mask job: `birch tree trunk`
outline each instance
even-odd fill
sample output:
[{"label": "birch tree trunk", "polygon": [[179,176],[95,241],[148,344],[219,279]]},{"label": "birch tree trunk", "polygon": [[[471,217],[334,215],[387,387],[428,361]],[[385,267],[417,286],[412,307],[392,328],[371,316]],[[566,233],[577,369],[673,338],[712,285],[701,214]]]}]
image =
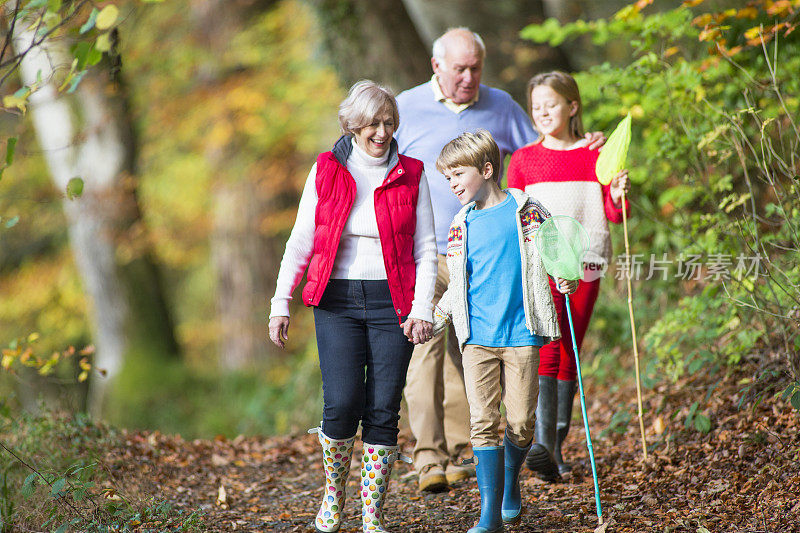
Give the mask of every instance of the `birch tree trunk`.
[{"label": "birch tree trunk", "polygon": [[[176,357],[178,351],[159,273],[151,260],[136,196],[134,175],[135,143],[125,100],[104,69],[96,68],[87,74],[72,96],[58,93],[56,69],[69,64],[62,41],[46,41],[26,54],[20,66],[22,82],[30,86],[40,77],[45,83],[30,96],[30,113],[40,145],[56,188],[64,192],[71,177],[80,177],[84,182],[84,194],[76,200],[65,200],[63,206],[68,222],[70,243],[91,307],[90,316],[95,347],[94,367],[107,371],[104,379],[94,373],[90,382],[88,407],[93,416],[101,416],[108,389],[122,369],[126,357],[149,350],[167,357]],[[20,31],[12,40],[16,49],[21,52],[31,46],[33,35],[31,31]]]}]

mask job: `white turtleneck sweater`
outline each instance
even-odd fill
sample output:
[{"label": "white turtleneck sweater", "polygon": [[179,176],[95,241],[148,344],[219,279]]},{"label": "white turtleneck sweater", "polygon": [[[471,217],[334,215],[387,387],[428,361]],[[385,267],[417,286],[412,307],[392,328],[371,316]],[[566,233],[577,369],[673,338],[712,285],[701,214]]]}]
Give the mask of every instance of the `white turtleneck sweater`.
[{"label": "white turtleneck sweater", "polygon": [[[387,279],[374,209],[374,191],[385,179],[388,169],[388,152],[381,157],[371,157],[352,140],[353,148],[346,165],[356,184],[356,195],[349,217],[344,226],[330,279],[373,280]],[[287,243],[277,279],[275,295],[272,299],[270,316],[289,316],[289,303],[293,291],[299,283],[312,255],[317,202],[316,179],[317,166],[315,162],[308,176],[300,200],[296,221]],[[416,230],[414,238],[414,257],[416,265],[416,282],[410,317],[432,322],[432,302],[437,272],[436,244],[430,195],[424,171],[420,179],[416,215]]]}]

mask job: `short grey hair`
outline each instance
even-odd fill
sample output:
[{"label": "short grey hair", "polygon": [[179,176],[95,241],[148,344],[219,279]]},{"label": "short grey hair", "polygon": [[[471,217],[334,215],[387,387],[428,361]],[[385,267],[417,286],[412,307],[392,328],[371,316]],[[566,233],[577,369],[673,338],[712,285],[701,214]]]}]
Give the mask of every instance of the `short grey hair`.
[{"label": "short grey hair", "polygon": [[453,31],[459,31],[468,32],[472,37],[475,44],[478,48],[482,59],[485,59],[486,49],[484,42],[478,33],[472,31],[466,27],[457,27],[449,29],[432,43],[432,55],[440,65],[446,65],[445,57],[447,51],[446,38],[449,33]]},{"label": "short grey hair", "polygon": [[372,123],[382,111],[387,110],[393,116],[395,131],[399,124],[399,114],[397,104],[392,92],[388,89],[370,80],[361,80],[351,87],[346,98],[340,103],[338,117],[340,128],[344,134],[354,134],[362,128]]}]

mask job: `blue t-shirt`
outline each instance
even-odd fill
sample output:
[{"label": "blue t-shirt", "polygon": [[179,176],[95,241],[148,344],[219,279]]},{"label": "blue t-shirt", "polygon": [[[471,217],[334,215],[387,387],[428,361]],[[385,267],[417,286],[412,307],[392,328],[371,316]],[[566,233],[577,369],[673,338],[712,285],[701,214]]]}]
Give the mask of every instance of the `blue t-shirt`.
[{"label": "blue t-shirt", "polygon": [[521,258],[516,219],[516,203],[508,193],[506,199],[497,205],[479,210],[471,209],[467,215],[466,262],[468,281],[467,297],[469,314],[470,336],[465,343],[490,347],[542,346],[544,342],[540,336],[531,334],[526,325],[523,301]]}]

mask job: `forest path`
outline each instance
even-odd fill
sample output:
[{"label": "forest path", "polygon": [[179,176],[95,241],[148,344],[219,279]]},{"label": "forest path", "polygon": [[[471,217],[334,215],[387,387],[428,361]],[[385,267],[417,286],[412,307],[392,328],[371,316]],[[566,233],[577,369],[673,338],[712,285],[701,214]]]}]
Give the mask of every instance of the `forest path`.
[{"label": "forest path", "polygon": [[[800,415],[787,403],[768,394],[756,407],[737,409],[747,378],[745,374],[698,378],[669,386],[664,385],[646,396],[649,443],[660,442],[643,462],[635,410],[629,424],[600,438],[599,431],[610,426],[616,406],[634,406],[635,391],[626,388],[613,393],[587,391],[588,404],[604,514],[608,532],[712,533],[721,532],[775,533],[800,532]],[[319,445],[315,436],[306,434],[273,438],[244,438],[189,441],[156,433],[125,433],[122,448],[110,450],[105,462],[122,486],[139,496],[154,495],[183,510],[204,509],[205,531],[249,531],[310,532],[319,503],[322,481]],[[573,427],[564,451],[576,464],[573,475],[560,484],[544,484],[524,468],[521,478],[525,509],[520,523],[505,529],[510,532],[592,532],[597,526],[592,478],[577,399]],[[465,532],[479,517],[480,499],[474,478],[453,486],[448,492],[419,494],[415,475],[409,465],[398,461],[385,506],[385,522],[391,532]],[[360,502],[357,496],[358,469],[350,475],[342,533],[360,532]],[[694,400],[712,423],[708,434],[686,429],[684,423]],[[407,429],[401,432],[401,446],[408,452],[412,447]],[[360,448],[358,443],[352,466],[360,468]]]}]

